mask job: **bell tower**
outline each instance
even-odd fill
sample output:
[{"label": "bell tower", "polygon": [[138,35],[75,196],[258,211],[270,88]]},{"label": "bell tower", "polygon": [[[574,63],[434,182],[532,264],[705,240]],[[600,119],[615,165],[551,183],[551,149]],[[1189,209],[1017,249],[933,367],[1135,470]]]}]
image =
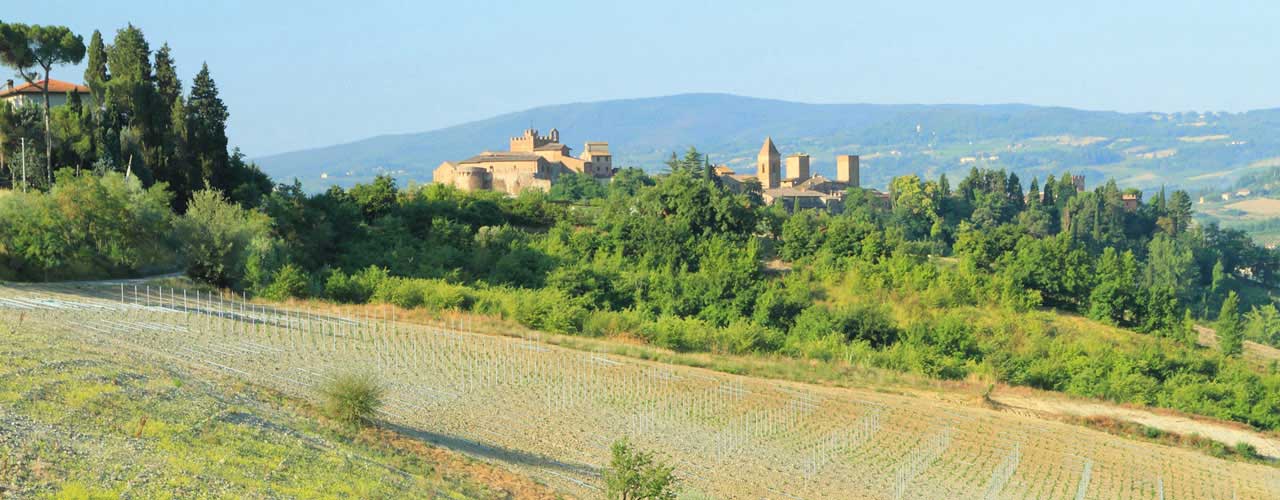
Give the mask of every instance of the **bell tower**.
[{"label": "bell tower", "polygon": [[779,153],[770,137],[766,137],[761,150],[757,157],[757,177],[763,189],[774,189],[779,187],[781,175],[780,169],[781,165],[781,158]]}]

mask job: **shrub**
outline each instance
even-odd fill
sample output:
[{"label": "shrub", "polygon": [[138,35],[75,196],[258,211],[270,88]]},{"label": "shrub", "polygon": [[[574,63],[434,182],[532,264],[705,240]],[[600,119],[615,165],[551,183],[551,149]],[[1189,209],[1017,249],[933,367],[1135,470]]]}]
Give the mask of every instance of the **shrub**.
[{"label": "shrub", "polygon": [[239,285],[244,277],[247,261],[251,251],[251,242],[260,237],[266,237],[270,230],[270,220],[266,215],[245,209],[229,201],[217,191],[205,190],[194,193],[186,214],[177,221],[175,229],[182,244],[182,253],[187,259],[187,275],[220,286]]},{"label": "shrub", "polygon": [[242,287],[254,295],[264,295],[273,282],[276,273],[285,263],[287,259],[282,243],[278,240],[267,235],[260,235],[250,241],[245,260],[243,277],[241,283]]},{"label": "shrub", "polygon": [[331,418],[343,424],[354,427],[370,422],[383,403],[384,388],[373,374],[347,372],[338,374],[322,386],[320,391],[324,398],[324,411]]},{"label": "shrub", "polygon": [[521,324],[531,328],[549,330],[554,332],[575,334],[581,332],[589,313],[579,302],[566,296],[558,290],[548,289],[521,292],[522,299],[515,304],[515,319]]},{"label": "shrub", "polygon": [[645,322],[639,313],[633,310],[619,311],[608,311],[596,310],[590,312],[583,323],[582,332],[586,335],[594,337],[607,337],[627,333],[633,333],[638,331]]},{"label": "shrub", "polygon": [[471,310],[479,314],[493,315],[503,319],[515,318],[522,294],[500,287],[482,289],[474,291],[474,302]]},{"label": "shrub", "polygon": [[1240,456],[1249,459],[1255,459],[1259,458],[1257,449],[1254,445],[1244,442],[1237,442],[1234,448],[1235,452]]},{"label": "shrub", "polygon": [[339,270],[334,270],[329,276],[325,283],[325,295],[334,300],[346,303],[364,303],[370,300],[381,283],[387,279],[389,275],[386,269],[371,265],[361,271],[348,275]]},{"label": "shrub", "polygon": [[695,318],[683,318],[671,315],[664,315],[642,328],[641,332],[647,341],[661,347],[677,351],[703,351],[708,349],[710,342],[710,333],[715,327]]},{"label": "shrub", "polygon": [[58,182],[47,192],[9,192],[0,198],[0,279],[33,279],[40,280],[97,278],[171,269],[174,262],[174,244],[170,234],[174,217],[169,207],[170,197],[161,183],[144,190],[136,178],[128,179],[117,173],[76,175],[69,170],[58,171]]},{"label": "shrub", "polygon": [[833,333],[840,335],[847,341],[864,340],[877,347],[889,345],[897,339],[898,332],[885,307],[865,304],[856,304],[833,311],[823,305],[815,305],[805,309],[795,320],[795,324],[790,331],[790,336],[800,339],[810,340],[824,338]]},{"label": "shrub", "polygon": [[[377,301],[391,303],[404,308],[423,307],[432,310],[466,310],[470,308],[475,299],[471,289],[465,286],[453,284],[437,279],[416,279],[396,277],[381,279],[374,290],[372,298]],[[337,281],[335,288],[345,293],[356,293],[362,291],[366,285],[352,282],[362,279],[358,276],[350,279],[345,283]]]},{"label": "shrub", "polygon": [[390,303],[406,309],[421,306],[423,298],[420,289],[411,279],[401,278],[390,278],[379,283],[373,295],[373,300]]},{"label": "shrub", "polygon": [[743,354],[771,350],[775,348],[775,342],[779,339],[775,331],[747,320],[740,319],[717,331],[715,346],[717,351],[735,354]]},{"label": "shrub", "polygon": [[309,279],[305,272],[291,263],[285,265],[276,271],[270,284],[262,293],[264,297],[274,300],[283,300],[293,297],[304,297],[308,295]]},{"label": "shrub", "polygon": [[673,500],[677,497],[676,482],[672,467],[655,459],[652,453],[632,449],[629,441],[624,438],[614,443],[611,448],[612,456],[610,463],[604,472],[607,498],[622,500],[642,499],[663,500]]},{"label": "shrub", "polygon": [[468,310],[475,299],[466,286],[452,284],[441,280],[414,280],[421,292],[423,307],[432,310]]}]

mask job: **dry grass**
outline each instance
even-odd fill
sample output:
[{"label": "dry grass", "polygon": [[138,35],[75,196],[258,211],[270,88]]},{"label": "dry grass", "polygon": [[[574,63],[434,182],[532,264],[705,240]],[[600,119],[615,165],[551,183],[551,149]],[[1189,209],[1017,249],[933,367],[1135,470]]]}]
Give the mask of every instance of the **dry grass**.
[{"label": "dry grass", "polygon": [[1238,210],[1245,212],[1250,216],[1267,217],[1271,217],[1280,216],[1280,200],[1263,198],[1250,199],[1228,204],[1223,208]]}]

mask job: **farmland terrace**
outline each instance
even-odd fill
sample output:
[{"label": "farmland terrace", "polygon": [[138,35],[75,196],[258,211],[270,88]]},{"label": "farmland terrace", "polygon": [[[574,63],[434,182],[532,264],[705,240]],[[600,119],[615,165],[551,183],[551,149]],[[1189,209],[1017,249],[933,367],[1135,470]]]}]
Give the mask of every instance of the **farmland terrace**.
[{"label": "farmland terrace", "polygon": [[1085,428],[1027,416],[867,390],[834,388],[751,378],[558,347],[534,339],[471,334],[463,324],[414,325],[386,315],[354,317],[250,304],[224,295],[120,283],[112,285],[0,286],[0,322],[21,316],[46,328],[75,332],[87,343],[125,349],[168,362],[212,369],[249,382],[305,398],[315,398],[314,388],[332,374],[356,368],[374,371],[389,387],[381,417],[389,428],[530,474],[569,496],[599,497],[610,443],[624,436],[643,447],[656,450],[674,465],[686,489],[717,498],[926,498],[1267,499],[1280,493],[1280,470],[1259,464],[1226,461],[1187,450],[1123,439]]}]

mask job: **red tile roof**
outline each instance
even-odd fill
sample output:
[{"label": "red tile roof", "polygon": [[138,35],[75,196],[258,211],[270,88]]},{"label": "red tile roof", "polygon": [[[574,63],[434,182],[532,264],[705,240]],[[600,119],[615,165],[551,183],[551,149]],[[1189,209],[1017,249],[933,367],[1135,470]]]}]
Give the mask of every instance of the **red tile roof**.
[{"label": "red tile roof", "polygon": [[[35,84],[27,83],[17,85],[10,89],[6,87],[0,88],[0,97],[6,97],[19,94],[37,94],[41,93],[44,85],[44,80],[39,80]],[[86,94],[91,91],[88,87],[54,79],[49,79],[49,90],[50,94],[64,94],[73,90],[78,93],[82,93]]]}]

